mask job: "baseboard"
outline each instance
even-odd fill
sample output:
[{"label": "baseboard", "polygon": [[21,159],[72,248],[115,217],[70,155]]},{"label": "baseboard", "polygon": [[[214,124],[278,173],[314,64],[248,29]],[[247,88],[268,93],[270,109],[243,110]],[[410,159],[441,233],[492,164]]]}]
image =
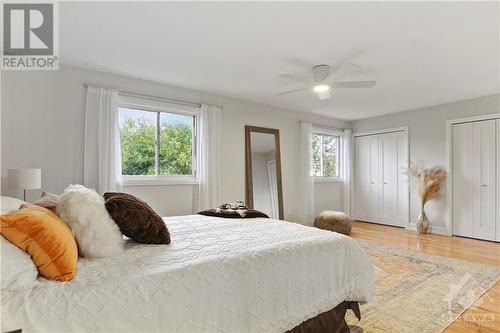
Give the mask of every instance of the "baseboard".
[{"label": "baseboard", "polygon": [[[440,235],[451,236],[447,227],[439,226],[429,226],[429,232],[427,233],[432,234]],[[416,224],[412,223],[410,223],[406,228],[406,229],[416,231]]]}]

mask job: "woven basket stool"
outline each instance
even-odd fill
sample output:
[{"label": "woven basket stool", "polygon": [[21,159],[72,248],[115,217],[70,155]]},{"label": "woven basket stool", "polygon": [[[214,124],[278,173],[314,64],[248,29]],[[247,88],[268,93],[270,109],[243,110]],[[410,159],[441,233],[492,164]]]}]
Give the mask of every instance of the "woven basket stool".
[{"label": "woven basket stool", "polygon": [[352,222],[350,218],[346,214],[342,212],[332,211],[323,211],[316,217],[314,222],[314,226],[318,228],[328,230],[347,235],[351,232],[352,228]]}]

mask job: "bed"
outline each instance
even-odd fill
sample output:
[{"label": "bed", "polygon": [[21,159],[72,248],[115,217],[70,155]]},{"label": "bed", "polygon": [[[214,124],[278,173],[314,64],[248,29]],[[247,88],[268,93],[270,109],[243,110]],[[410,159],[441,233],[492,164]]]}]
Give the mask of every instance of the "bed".
[{"label": "bed", "polygon": [[49,281],[39,277],[34,287],[29,289],[3,292],[1,298],[2,332],[22,328],[24,332],[37,331],[80,332],[84,331],[105,332],[282,332],[305,327],[302,323],[334,309],[367,301],[371,298],[374,288],[372,263],[354,240],[346,236],[293,223],[261,218],[249,219],[226,219],[197,215],[165,218],[172,237],[171,245],[144,245],[128,242],[124,253],[116,257],[99,259],[79,259],[76,278],[66,283]]}]

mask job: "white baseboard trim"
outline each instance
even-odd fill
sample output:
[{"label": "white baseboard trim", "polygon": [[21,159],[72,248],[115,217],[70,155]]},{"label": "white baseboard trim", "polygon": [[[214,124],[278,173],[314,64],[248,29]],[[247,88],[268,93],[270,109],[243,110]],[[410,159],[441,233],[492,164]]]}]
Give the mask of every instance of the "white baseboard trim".
[{"label": "white baseboard trim", "polygon": [[[429,234],[433,234],[440,235],[451,236],[447,227],[439,226],[429,226]],[[416,224],[414,223],[410,223],[406,228],[406,229],[416,231]]]}]

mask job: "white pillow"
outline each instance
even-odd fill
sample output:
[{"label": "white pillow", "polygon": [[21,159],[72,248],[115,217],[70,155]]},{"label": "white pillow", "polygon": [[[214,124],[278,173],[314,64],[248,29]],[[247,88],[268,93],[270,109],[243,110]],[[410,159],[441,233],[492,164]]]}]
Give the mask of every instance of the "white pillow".
[{"label": "white pillow", "polygon": [[70,185],[59,198],[56,209],[57,213],[62,220],[64,220],[71,229],[74,235],[78,245],[80,255],[88,258],[105,257],[112,256],[121,253],[124,249],[124,240],[121,232],[116,224],[109,215],[105,207],[103,197],[96,192],[81,185]]},{"label": "white pillow", "polygon": [[21,204],[25,204],[26,202],[22,200],[15,198],[11,197],[1,196],[0,201],[1,210],[0,214],[5,214],[9,212],[19,210]]},{"label": "white pillow", "polygon": [[12,290],[28,288],[31,288],[37,277],[38,272],[30,256],[25,252],[13,244],[2,236],[0,236],[1,276],[1,290]]}]

